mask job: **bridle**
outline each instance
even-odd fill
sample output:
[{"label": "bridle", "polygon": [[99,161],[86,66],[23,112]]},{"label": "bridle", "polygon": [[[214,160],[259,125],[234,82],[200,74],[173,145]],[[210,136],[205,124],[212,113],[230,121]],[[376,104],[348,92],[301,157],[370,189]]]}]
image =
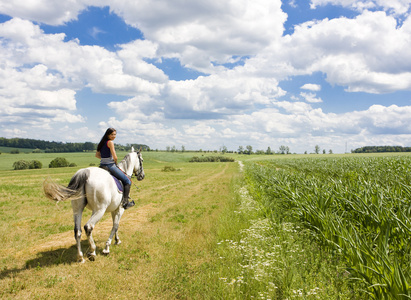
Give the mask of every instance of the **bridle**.
[{"label": "bridle", "polygon": [[133,172],[131,176],[127,175],[128,174],[124,173],[130,180],[133,185],[138,189],[140,188],[132,181],[133,173],[137,179],[138,179],[143,171],[143,163],[142,159],[140,155],[140,152],[138,152],[137,155],[137,157],[139,160],[140,167],[138,172]]},{"label": "bridle", "polygon": [[137,178],[138,179],[141,175],[143,171],[143,162],[139,151],[137,154],[137,158],[138,156],[140,166],[138,172],[136,173],[134,173]]}]

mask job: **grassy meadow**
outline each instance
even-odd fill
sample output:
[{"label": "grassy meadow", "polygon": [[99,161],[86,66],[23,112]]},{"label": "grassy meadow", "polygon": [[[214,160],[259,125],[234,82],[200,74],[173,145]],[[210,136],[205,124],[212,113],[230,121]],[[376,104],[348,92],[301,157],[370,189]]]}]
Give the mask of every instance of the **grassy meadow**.
[{"label": "grassy meadow", "polygon": [[[0,220],[1,224],[0,279],[0,299],[36,299],[46,297],[60,299],[80,298],[84,299],[107,298],[130,299],[161,299],[196,298],[209,294],[212,299],[214,293],[213,286],[222,284],[218,277],[212,275],[211,267],[216,258],[213,252],[220,219],[235,200],[231,184],[238,173],[238,163],[187,163],[193,154],[175,153],[151,153],[143,153],[146,178],[141,182],[135,182],[140,189],[132,188],[131,196],[138,204],[123,215],[119,231],[122,244],[118,246],[112,245],[110,256],[103,256],[101,252],[108,237],[112,222],[108,214],[97,224],[93,233],[98,248],[96,262],[75,263],[76,251],[73,233],[73,223],[70,203],[61,202],[57,205],[43,197],[42,182],[47,176],[66,186],[77,169],[98,162],[93,153],[47,154],[0,154]],[[43,162],[43,169],[11,171],[13,162],[21,159],[30,160],[35,159]],[[49,169],[48,164],[52,159],[60,156],[64,157],[70,162],[76,163],[78,167]],[[86,210],[83,216],[83,225],[92,213]],[[174,172],[164,172],[165,166],[173,166]],[[83,252],[87,247],[87,241],[83,232]]]},{"label": "grassy meadow", "polygon": [[[408,155],[377,155],[277,155],[267,156],[227,154],[242,162],[188,163],[190,157],[215,154],[153,152],[144,152],[143,156],[146,178],[140,182],[134,181],[140,189],[132,187],[131,196],[136,202],[136,206],[126,211],[120,223],[119,234],[123,244],[111,246],[109,257],[102,254],[112,224],[111,217],[108,213],[96,226],[93,232],[97,247],[96,262],[87,261],[83,264],[76,263],[76,250],[74,237],[71,203],[62,202],[57,205],[44,197],[41,184],[47,176],[66,186],[72,175],[80,168],[99,163],[92,153],[40,153],[0,154],[0,299],[70,299],[74,298],[89,299],[101,298],[120,299],[391,299],[397,299],[384,289],[382,280],[374,290],[366,280],[352,280],[362,272],[374,279],[384,277],[375,274],[384,270],[371,265],[369,254],[358,244],[356,249],[369,264],[359,267],[349,263],[354,257],[349,244],[337,246],[335,241],[347,239],[351,231],[342,226],[338,228],[331,216],[335,211],[342,211],[341,207],[334,208],[329,200],[327,207],[315,208],[308,199],[348,199],[352,202],[355,194],[359,200],[364,192],[363,182],[373,183],[384,174],[393,174],[376,187],[386,188],[375,205],[382,211],[385,205],[394,212],[393,203],[400,198],[402,205],[409,203],[408,193],[397,191],[407,184]],[[396,265],[392,253],[398,251],[405,254],[402,263],[409,257],[409,242],[404,237],[400,249],[387,249],[387,261],[399,275],[385,277],[406,282],[405,287],[409,291],[408,273]],[[43,169],[12,171],[13,162],[21,160],[41,160]],[[56,157],[64,157],[78,167],[49,169],[48,164]],[[342,221],[365,232],[358,224],[362,221],[358,206],[350,213],[359,220]],[[410,225],[406,219],[403,228],[396,230],[392,220],[390,230],[395,234],[389,241],[402,236]],[[332,180],[340,182],[344,188],[332,190],[328,185]],[[335,230],[331,233],[319,212],[323,213]],[[88,244],[83,230],[82,243],[84,253]],[[82,226],[92,214],[85,209]],[[366,234],[367,240],[380,240],[377,235]],[[396,178],[404,183],[387,187]],[[371,231],[377,228],[378,219],[374,221]],[[292,198],[292,193],[302,196]],[[382,159],[386,165],[377,163]]]}]

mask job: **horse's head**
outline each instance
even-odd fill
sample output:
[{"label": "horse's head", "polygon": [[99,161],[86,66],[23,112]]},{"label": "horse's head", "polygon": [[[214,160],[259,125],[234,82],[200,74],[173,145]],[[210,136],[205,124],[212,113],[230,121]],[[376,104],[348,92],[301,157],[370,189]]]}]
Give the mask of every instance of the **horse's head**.
[{"label": "horse's head", "polygon": [[[142,149],[141,146],[138,152],[136,152],[137,158],[134,165],[134,173],[138,181],[140,181],[144,179],[145,175],[143,167],[143,159],[141,151],[142,153]],[[134,152],[134,148],[132,148],[132,152]]]}]

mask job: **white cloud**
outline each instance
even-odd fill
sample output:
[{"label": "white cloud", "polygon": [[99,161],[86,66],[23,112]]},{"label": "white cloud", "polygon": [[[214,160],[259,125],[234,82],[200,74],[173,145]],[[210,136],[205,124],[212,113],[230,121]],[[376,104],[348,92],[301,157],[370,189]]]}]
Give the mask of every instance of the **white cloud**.
[{"label": "white cloud", "polygon": [[311,103],[318,103],[323,102],[321,98],[317,98],[315,93],[309,93],[301,92],[300,95],[301,96],[308,102]]},{"label": "white cloud", "polygon": [[314,9],[318,6],[322,6],[331,4],[332,5],[339,5],[357,10],[362,11],[366,9],[376,9],[381,8],[387,11],[391,11],[397,14],[406,14],[409,10],[411,2],[410,0],[365,0],[361,1],[357,0],[311,0],[311,8]]},{"label": "white cloud", "polygon": [[90,36],[91,36],[95,39],[98,39],[99,37],[99,35],[106,33],[104,30],[102,30],[95,26],[93,26],[88,32]]},{"label": "white cloud", "polygon": [[[0,120],[3,129],[12,124],[20,127],[4,131],[10,135],[14,134],[35,136],[33,129],[47,129],[50,134],[58,127],[62,136],[75,140],[76,132],[69,133],[72,126],[79,123],[79,130],[92,132],[85,138],[100,137],[99,133],[85,128],[86,116],[81,116],[77,106],[77,92],[88,86],[93,92],[128,96],[127,100],[109,102],[110,117],[99,123],[101,127],[113,126],[128,135],[119,138],[119,142],[126,143],[132,138],[156,148],[175,145],[179,146],[191,141],[189,147],[208,149],[225,145],[236,151],[240,143],[244,146],[249,144],[258,149],[288,144],[293,152],[313,149],[316,144],[329,148],[344,148],[345,142],[362,147],[361,141],[370,142],[410,143],[410,106],[372,106],[367,110],[343,113],[326,113],[320,108],[314,108],[310,105],[333,100],[318,97],[321,85],[308,83],[301,86],[300,101],[291,94],[292,103],[280,100],[286,93],[280,86],[281,81],[295,76],[322,73],[330,84],[344,87],[351,92],[384,93],[411,90],[411,53],[408,48],[411,37],[411,19],[406,15],[410,1],[391,1],[311,0],[312,7],[329,4],[345,6],[358,10],[360,14],[354,19],[339,18],[305,22],[296,26],[293,34],[282,36],[286,17],[279,0],[199,1],[188,2],[160,0],[154,5],[148,1],[71,1],[61,2],[38,0],[21,4],[17,1],[0,3],[0,12],[13,16],[10,21],[0,24]],[[77,40],[65,41],[65,34],[45,34],[34,21],[53,25],[75,20],[79,12],[91,4],[100,6],[109,5],[111,11],[124,18],[125,22],[141,30],[145,39],[117,46],[114,52],[98,46],[81,46]],[[192,80],[173,81],[150,61],[160,61],[168,58],[178,59],[181,64],[207,74]],[[228,69],[224,64],[238,62],[237,66]],[[396,21],[397,14],[403,14],[401,23]],[[382,6],[386,11],[368,11]]]},{"label": "white cloud", "polygon": [[[75,41],[64,42],[64,34],[45,34],[38,26],[28,21],[17,19],[13,19],[0,25],[0,35],[3,39],[0,49],[0,95],[3,106],[0,110],[3,122],[10,122],[8,116],[18,115],[22,116],[43,115],[50,117],[47,122],[68,123],[84,122],[85,118],[67,111],[76,110],[76,91],[86,86],[91,88],[95,92],[127,95],[146,94],[158,95],[167,78],[164,73],[148,63],[144,62],[144,53],[155,52],[155,46],[148,42],[135,43],[129,47],[137,47],[141,44],[142,54],[133,56],[127,52],[127,45],[121,48],[118,55],[97,46],[81,46]],[[24,124],[33,122],[29,116],[20,118],[14,118]],[[131,63],[140,68],[138,72],[128,67]],[[49,109],[57,109],[52,115]]]},{"label": "white cloud", "polygon": [[[229,116],[224,120],[199,120],[188,123],[181,120],[146,120],[140,121],[134,118],[119,120],[112,118],[107,122],[100,124],[104,128],[112,125],[121,132],[127,132],[127,137],[134,135],[141,141],[149,141],[152,148],[164,149],[165,145],[172,146],[185,145],[187,150],[206,149],[219,149],[223,144],[231,150],[237,150],[239,146],[252,145],[254,149],[266,149],[269,145],[274,151],[281,145],[288,145],[292,152],[312,152],[317,144],[327,149],[331,149],[335,152],[344,152],[346,142],[349,150],[366,145],[384,144],[387,140],[396,145],[409,145],[411,141],[411,110],[411,106],[400,107],[395,105],[389,106],[374,105],[366,110],[337,114],[323,112],[321,108],[314,109],[308,103],[283,101],[275,103],[279,109],[271,108],[261,109],[250,114],[237,114]],[[123,137],[121,142],[128,143],[127,138]]]},{"label": "white cloud", "polygon": [[79,12],[86,8],[86,3],[92,1],[77,1],[73,0],[63,1],[37,0],[24,1],[14,0],[9,0],[0,2],[0,13],[19,18],[27,19],[52,25],[59,25],[76,19]]},{"label": "white cloud", "polygon": [[126,1],[111,1],[110,6],[113,11],[124,18],[127,23],[138,28],[144,32],[145,37],[159,45],[159,52],[163,57],[178,57],[183,65],[206,73],[212,72],[215,68],[210,62],[224,63],[229,62],[235,56],[254,55],[262,48],[280,39],[283,32],[283,23],[287,16],[281,11],[281,0],[259,0],[251,2],[247,0],[231,1],[209,1],[205,0],[184,2],[161,0],[156,2],[155,7],[149,2],[129,2],[125,7]]},{"label": "white cloud", "polygon": [[341,18],[329,20],[312,21],[296,26],[293,34],[284,37],[281,44],[275,43],[269,48],[264,49],[261,53],[248,60],[244,67],[258,69],[260,73],[274,76],[279,79],[283,77],[312,74],[316,72],[324,73],[328,82],[332,85],[345,86],[350,92],[387,93],[400,90],[411,90],[411,53],[408,49],[407,43],[411,38],[411,19],[407,18],[400,27],[393,16],[388,16],[383,12],[372,12],[366,11],[353,19]]},{"label": "white cloud", "polygon": [[303,89],[308,90],[316,92],[321,90],[321,85],[315,84],[305,84],[300,88]]}]

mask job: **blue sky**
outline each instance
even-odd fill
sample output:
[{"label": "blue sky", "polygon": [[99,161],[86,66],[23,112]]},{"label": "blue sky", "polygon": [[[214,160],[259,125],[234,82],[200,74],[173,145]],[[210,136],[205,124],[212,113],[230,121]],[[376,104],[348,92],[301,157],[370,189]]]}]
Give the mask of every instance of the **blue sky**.
[{"label": "blue sky", "polygon": [[90,0],[63,2],[40,0],[28,2],[0,0],[0,125],[3,137],[16,137],[69,142],[98,142],[107,127],[117,128],[117,143],[144,143],[155,149],[164,149],[168,146],[193,150],[219,150],[224,146],[233,151],[251,144],[254,150],[278,149],[282,144],[295,153],[313,152],[315,146],[338,153],[368,145],[411,145],[411,20],[409,15],[411,0],[270,0],[206,1],[158,0],[154,6],[147,2],[130,0],[94,1]]}]

